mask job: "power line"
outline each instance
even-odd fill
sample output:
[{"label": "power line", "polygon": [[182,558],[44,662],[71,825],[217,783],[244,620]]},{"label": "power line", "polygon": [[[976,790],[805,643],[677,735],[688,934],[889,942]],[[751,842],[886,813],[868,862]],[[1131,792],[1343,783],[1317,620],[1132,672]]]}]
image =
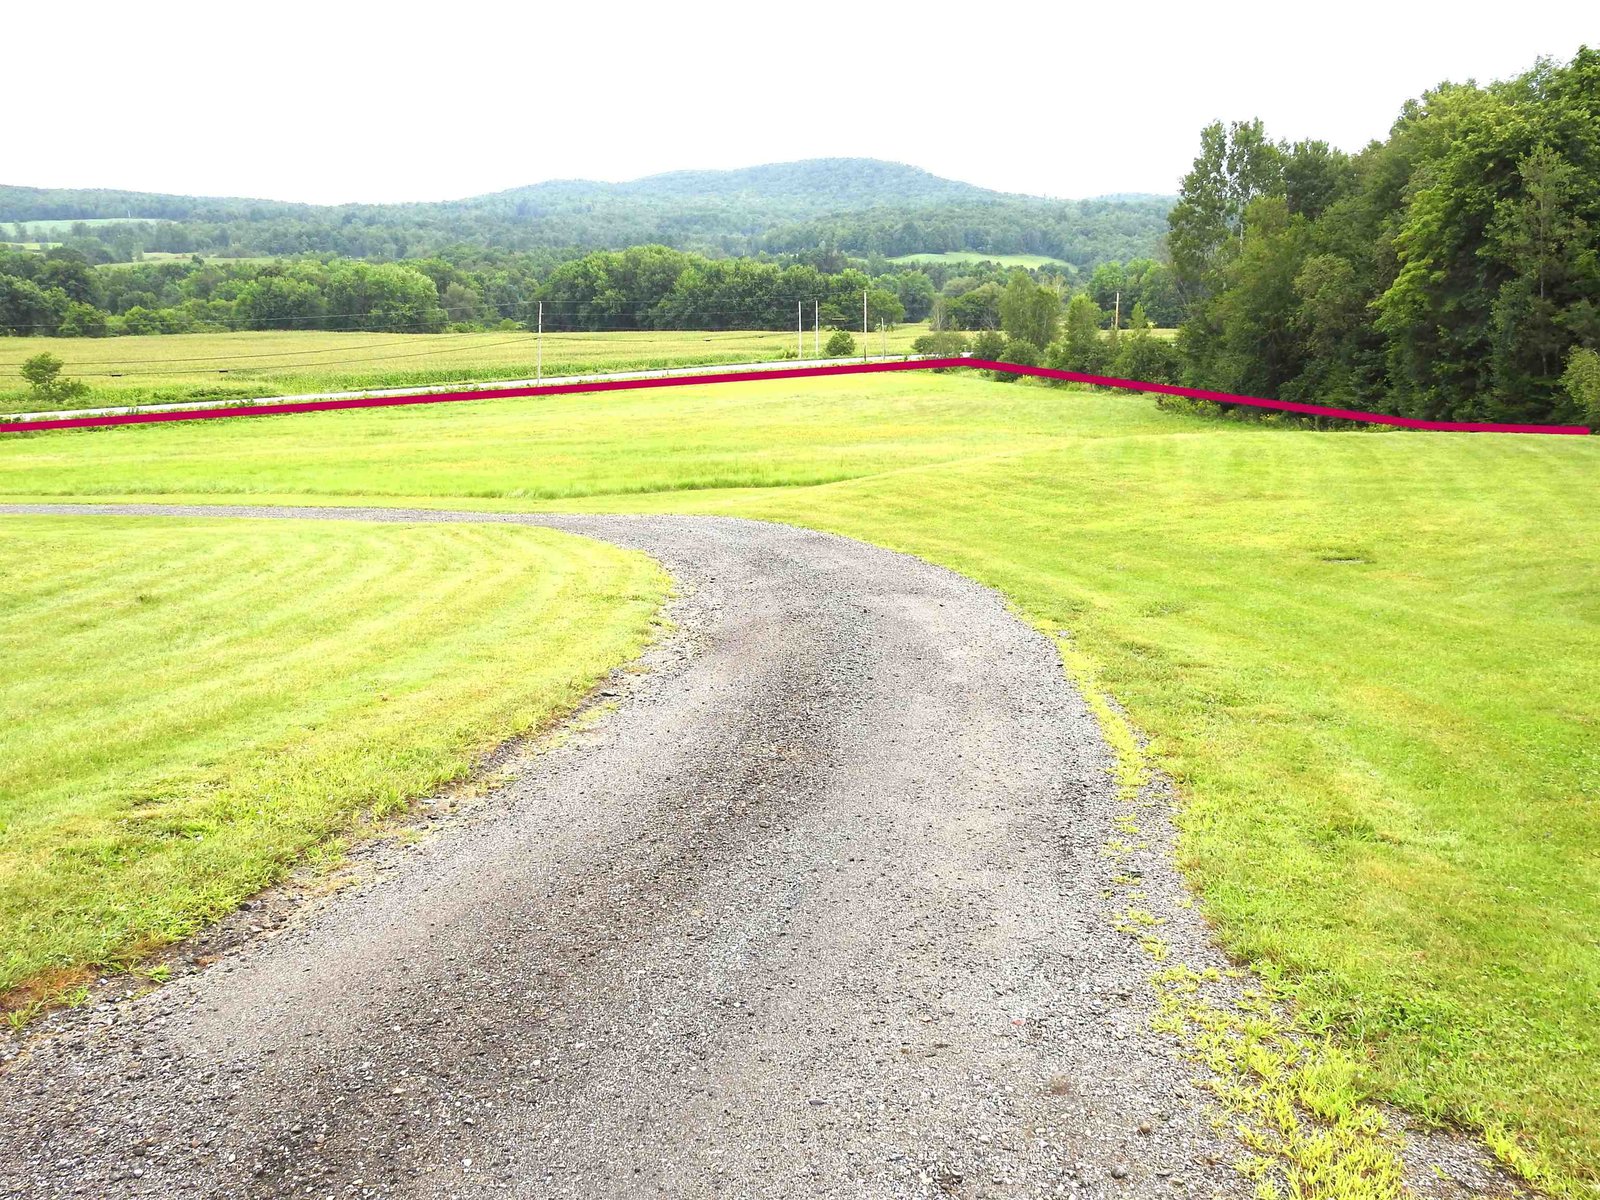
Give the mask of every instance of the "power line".
[{"label": "power line", "polygon": [[[593,300],[530,299],[521,301],[485,302],[483,306],[502,319],[511,319],[505,310],[531,311],[540,303],[553,308],[580,309],[602,307],[608,315],[638,316],[660,312],[666,300],[651,303],[616,307],[602,305]],[[311,315],[250,318],[250,325],[317,322],[372,319],[371,313],[324,313]],[[726,315],[748,315],[751,308],[703,307],[690,301],[683,306],[691,314]],[[403,329],[427,330],[435,322],[414,322],[408,325],[386,324],[380,328],[368,330],[342,330],[326,332],[397,332]],[[802,296],[772,296],[761,301],[761,307],[772,306],[774,313],[779,305],[786,309],[788,304],[817,299],[814,294]],[[5,326],[10,330],[57,329],[60,323],[41,322]],[[126,315],[107,313],[108,317]]]}]

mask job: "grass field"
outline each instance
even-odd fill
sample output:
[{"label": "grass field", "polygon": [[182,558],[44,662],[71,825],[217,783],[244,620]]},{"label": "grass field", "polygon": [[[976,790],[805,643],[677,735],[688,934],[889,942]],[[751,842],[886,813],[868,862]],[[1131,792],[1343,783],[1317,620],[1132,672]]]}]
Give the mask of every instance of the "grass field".
[{"label": "grass field", "polygon": [[68,234],[74,226],[79,224],[91,227],[109,226],[118,224],[135,223],[162,224],[170,219],[150,217],[77,218],[59,219],[22,219],[0,216],[0,231],[14,231],[18,224],[31,235],[40,233],[49,234]]},{"label": "grass field", "polygon": [[[187,261],[193,257],[193,252],[167,252],[144,250],[136,261],[99,264],[97,270],[113,271],[146,264],[175,261]],[[204,259],[229,265],[257,264],[291,262],[295,260],[276,256],[224,256],[209,252],[202,255]]]},{"label": "grass field", "polygon": [[1162,414],[1145,398],[930,377],[758,384],[614,395],[11,437],[0,442],[0,498],[79,495],[445,503],[479,507],[716,512],[811,524],[918,554],[1001,589],[1040,628],[1068,631],[1182,788],[1182,859],[1225,946],[1292,992],[1308,1027],[1331,1030],[1364,1064],[1363,1086],[1430,1118],[1483,1130],[1553,1192],[1590,1195],[1600,1182],[1600,604],[1599,439],[1396,433],[1323,434]]},{"label": "grass field", "polygon": [[982,262],[993,262],[1003,267],[1021,267],[1033,269],[1048,265],[1068,266],[1064,261],[1048,256],[1024,254],[988,254],[977,252],[926,252],[894,257],[888,260],[897,263],[919,263],[974,264]]},{"label": "grass field", "polygon": [[[0,412],[30,411],[37,407],[19,373],[23,361],[45,351],[64,361],[63,374],[89,385],[89,393],[70,402],[75,407],[109,404],[171,403],[202,399],[229,400],[287,393],[405,386],[534,376],[537,338],[533,333],[402,334],[267,331],[107,338],[0,338]],[[647,331],[545,334],[543,350],[544,375],[767,360],[798,349],[794,331]],[[927,331],[926,324],[906,324],[869,338],[868,353],[909,353],[912,341]],[[808,330],[803,350],[808,357],[813,352],[813,337]]]},{"label": "grass field", "polygon": [[478,754],[567,712],[601,674],[638,651],[665,584],[648,559],[585,540],[531,529],[19,518],[0,520],[0,994],[13,1012],[84,977],[83,965],[115,963],[193,931],[342,833],[463,775]]}]

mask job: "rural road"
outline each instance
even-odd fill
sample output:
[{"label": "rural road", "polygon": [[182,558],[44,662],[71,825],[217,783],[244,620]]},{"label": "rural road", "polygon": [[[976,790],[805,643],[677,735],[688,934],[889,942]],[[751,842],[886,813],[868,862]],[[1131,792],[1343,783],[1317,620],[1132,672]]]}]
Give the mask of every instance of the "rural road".
[{"label": "rural road", "polygon": [[[280,929],[146,995],[55,1015],[0,1071],[0,1197],[854,1197],[1249,1194],[1175,1050],[1143,1028],[1153,1005],[1147,956],[1112,924],[1114,864],[1100,852],[1118,816],[1107,749],[1049,640],[1014,618],[997,595],[938,567],[842,538],[768,524],[713,518],[541,516],[340,509],[106,507],[14,506],[2,511],[516,522],[557,528],[648,551],[683,584],[675,634],[587,732],[525,759],[510,782],[412,847],[392,846],[369,882],[302,909]],[[1171,938],[1205,939],[1161,853],[1145,858],[1147,905],[1172,916]]]}]

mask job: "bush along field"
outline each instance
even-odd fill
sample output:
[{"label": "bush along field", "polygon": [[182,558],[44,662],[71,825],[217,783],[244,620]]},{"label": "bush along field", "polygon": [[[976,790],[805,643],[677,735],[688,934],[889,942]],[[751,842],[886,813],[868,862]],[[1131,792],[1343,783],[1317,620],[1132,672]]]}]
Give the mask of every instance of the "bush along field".
[{"label": "bush along field", "polygon": [[1347,1062],[1349,1095],[1395,1102],[1426,1120],[1478,1130],[1525,1176],[1558,1195],[1591,1196],[1600,1177],[1600,808],[1600,510],[1589,501],[1600,466],[1600,439],[1384,432],[1325,433],[1161,411],[1146,398],[943,376],[758,383],[598,397],[575,397],[19,436],[0,441],[0,500],[65,497],[383,503],[511,509],[720,513],[798,523],[909,551],[1001,590],[1027,619],[1069,643],[1073,659],[1149,739],[1148,755],[1179,787],[1182,863],[1225,947],[1292,1002],[1301,1029],[1333,1037]]}]

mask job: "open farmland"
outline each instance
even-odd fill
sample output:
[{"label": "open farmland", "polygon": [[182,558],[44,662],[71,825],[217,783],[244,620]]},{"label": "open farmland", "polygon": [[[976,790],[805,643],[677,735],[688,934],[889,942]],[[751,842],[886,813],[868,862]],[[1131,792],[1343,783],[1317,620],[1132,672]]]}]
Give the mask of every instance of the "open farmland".
[{"label": "open farmland", "polygon": [[[63,361],[65,377],[81,380],[89,389],[73,406],[101,403],[133,404],[252,398],[265,395],[533,377],[538,356],[536,334],[518,331],[435,334],[265,331],[217,334],[148,335],[98,339],[0,338],[0,412],[28,411],[33,404],[19,372],[23,361],[46,351]],[[771,360],[798,350],[794,331],[637,331],[548,333],[543,338],[544,375]],[[926,324],[904,324],[867,338],[869,353],[909,353],[912,341],[926,332]],[[815,341],[809,328],[804,336],[804,354],[812,355]]]},{"label": "open farmland", "polygon": [[946,251],[917,253],[893,257],[890,261],[895,263],[916,264],[921,263],[974,264],[982,262],[991,262],[1005,268],[1018,267],[1035,269],[1046,266],[1063,267],[1068,265],[1062,260],[1045,255],[987,253],[972,251]]},{"label": "open farmland", "polygon": [[13,219],[0,216],[0,230],[14,230],[19,227],[33,237],[39,234],[52,235],[69,234],[75,226],[81,225],[92,229],[123,224],[160,224],[167,223],[163,218],[139,216],[72,218]]}]

